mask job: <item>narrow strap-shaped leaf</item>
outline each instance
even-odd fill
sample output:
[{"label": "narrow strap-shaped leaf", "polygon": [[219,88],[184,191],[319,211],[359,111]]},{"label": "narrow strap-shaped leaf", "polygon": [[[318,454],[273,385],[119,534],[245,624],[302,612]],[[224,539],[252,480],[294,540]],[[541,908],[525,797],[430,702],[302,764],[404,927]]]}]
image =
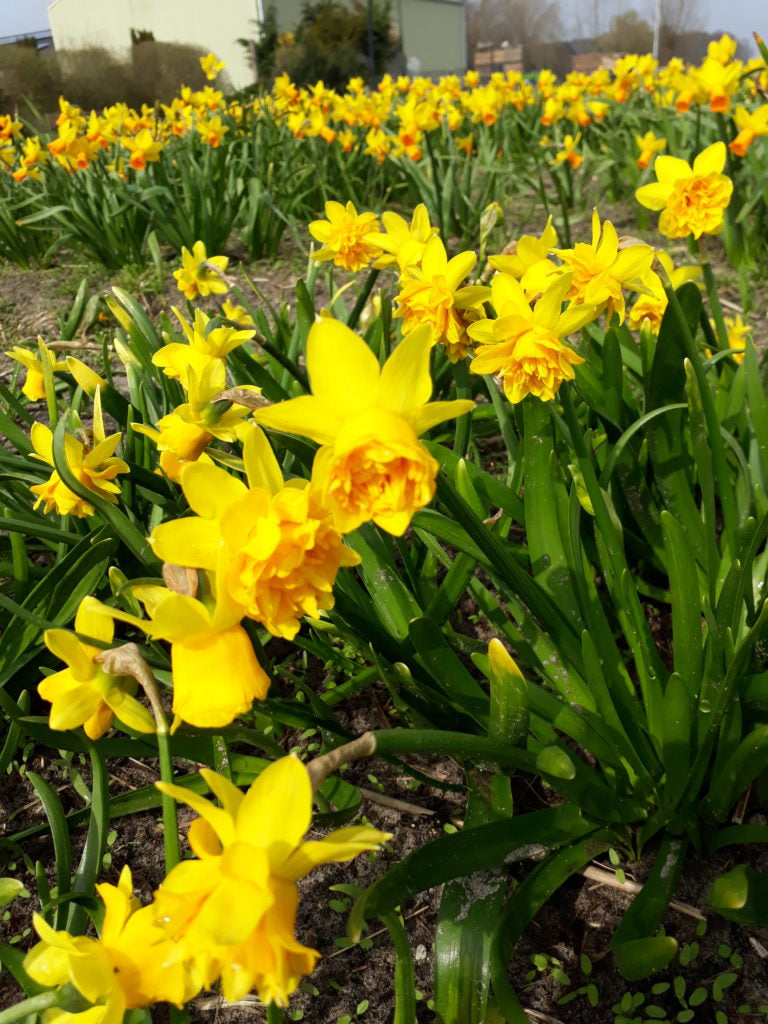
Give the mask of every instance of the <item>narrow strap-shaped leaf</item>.
[{"label": "narrow strap-shaped leaf", "polygon": [[441,883],[529,856],[532,846],[545,847],[559,846],[594,828],[583,821],[579,810],[574,805],[564,804],[559,807],[517,816],[507,821],[493,823],[439,838],[418,849],[388,871],[356,901],[350,916],[349,931],[352,938],[358,935],[364,919],[385,914],[418,893]]},{"label": "narrow strap-shaped leaf", "polygon": [[629,980],[638,980],[667,965],[676,952],[677,942],[669,937],[657,937],[656,933],[674,893],[685,858],[689,840],[683,837],[666,834],[662,839],[653,867],[641,890],[633,899],[612,937],[611,946],[619,970]]},{"label": "narrow strap-shaped leaf", "polygon": [[[92,797],[90,809],[88,830],[79,866],[73,882],[71,891],[75,894],[90,895],[98,878],[105,849],[110,816],[108,776],[105,761],[95,744],[88,739],[87,743],[92,771]],[[82,934],[86,925],[86,917],[84,909],[76,904],[70,904],[66,930],[74,935]]]},{"label": "narrow strap-shaped leaf", "polygon": [[472,677],[449,645],[436,623],[423,615],[412,620],[408,626],[408,633],[417,656],[439,687],[459,706],[464,707],[467,711],[483,728],[487,728],[489,711],[489,697]]},{"label": "narrow strap-shaped leaf", "polygon": [[508,979],[508,970],[514,948],[524,930],[541,908],[561,887],[573,875],[612,844],[612,837],[604,830],[592,829],[580,836],[574,836],[570,844],[554,852],[529,872],[525,878],[515,889],[498,923],[491,950],[492,979],[494,996],[508,1024],[527,1024],[529,1019]]},{"label": "narrow strap-shaped leaf", "polygon": [[741,794],[760,772],[764,771],[768,762],[768,725],[759,725],[746,736],[721,768],[713,776],[711,789],[703,804],[703,809],[719,822],[724,821],[730,809]]},{"label": "narrow strap-shaped leaf", "polygon": [[[70,893],[71,882],[71,856],[70,835],[63,807],[59,798],[52,786],[36,772],[28,772],[27,775],[43,805],[53,839],[56,868],[56,884],[59,897]],[[59,930],[64,927],[68,908],[63,905],[58,908],[56,926]]]},{"label": "narrow strap-shaped leaf", "polygon": [[685,682],[692,697],[699,693],[702,662],[702,637],[701,604],[697,568],[693,553],[688,542],[689,533],[670,512],[664,511],[661,516],[664,545],[669,576],[672,610],[672,623],[674,647],[674,669]]},{"label": "narrow strap-shaped leaf", "polygon": [[667,683],[663,700],[663,724],[662,751],[666,778],[663,796],[664,806],[673,809],[684,791],[690,769],[692,713],[693,699],[687,683],[676,671],[670,677]]}]

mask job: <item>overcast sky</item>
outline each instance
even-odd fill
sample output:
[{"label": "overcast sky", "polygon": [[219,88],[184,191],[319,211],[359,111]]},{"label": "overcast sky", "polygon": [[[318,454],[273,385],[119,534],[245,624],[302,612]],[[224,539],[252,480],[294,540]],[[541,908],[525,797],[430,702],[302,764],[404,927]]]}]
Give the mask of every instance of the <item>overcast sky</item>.
[{"label": "overcast sky", "polygon": [[[741,39],[751,39],[752,30],[758,30],[764,37],[768,37],[768,2],[764,0],[696,0],[698,27],[710,31],[722,29]],[[618,11],[634,8],[647,18],[652,18],[654,0],[564,0],[559,0],[564,22],[572,31],[588,28],[590,22],[601,21],[603,29],[612,15]],[[49,0],[0,0],[0,37],[48,28],[47,8]]]}]

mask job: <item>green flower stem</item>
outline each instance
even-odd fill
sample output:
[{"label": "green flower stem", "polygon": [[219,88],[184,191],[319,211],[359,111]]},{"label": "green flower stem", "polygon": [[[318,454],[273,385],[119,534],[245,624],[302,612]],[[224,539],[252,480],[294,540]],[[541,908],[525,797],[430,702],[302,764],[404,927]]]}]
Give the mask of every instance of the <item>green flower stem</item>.
[{"label": "green flower stem", "polygon": [[0,1012],[0,1024],[14,1024],[59,1003],[59,995],[58,991],[47,991],[16,1004]]},{"label": "green flower stem", "polygon": [[354,330],[357,324],[379,274],[379,269],[372,269],[369,273],[362,290],[359,295],[347,321],[347,326]]},{"label": "green flower stem", "polygon": [[[102,652],[96,659],[110,675],[127,675],[137,680],[147,696],[155,719],[161,781],[172,785],[174,780],[170,738],[167,721],[154,675],[135,644],[126,644],[121,647]],[[170,796],[162,792],[161,796],[166,874],[180,861],[180,855],[176,801]]]},{"label": "green flower stem", "polygon": [[415,975],[412,954],[407,934],[399,915],[393,911],[381,917],[389,933],[396,954],[395,975],[395,1004],[393,1024],[416,1024]]},{"label": "green flower stem", "polygon": [[736,557],[737,547],[736,537],[738,522],[738,513],[735,501],[735,492],[728,468],[720,426],[711,390],[696,345],[674,289],[669,286],[668,291],[669,304],[677,320],[680,331],[680,337],[687,357],[691,363],[699,386],[702,404],[712,455],[713,466],[717,483],[717,492],[721,502],[727,543],[732,556]]},{"label": "green flower stem", "polygon": [[282,1009],[276,1004],[273,1002],[267,1006],[267,1013],[266,1018],[267,1024],[283,1024],[285,1017]]},{"label": "green flower stem", "polygon": [[40,360],[42,369],[46,401],[49,417],[50,429],[55,431],[58,421],[58,410],[52,364],[53,356],[49,356],[41,340],[38,344]]},{"label": "green flower stem", "polygon": [[[456,418],[454,448],[456,455],[462,458],[466,457],[471,437],[472,410],[469,412]],[[456,389],[456,399],[472,399],[472,389],[467,360],[464,358],[453,364],[453,373]]]},{"label": "green flower stem", "polygon": [[704,253],[698,240],[692,240],[692,247],[695,255],[702,269],[706,290],[713,316],[718,343],[718,347],[722,350],[728,350],[729,346],[727,331],[711,264]]},{"label": "green flower stem", "polygon": [[373,732],[376,756],[385,756],[407,754],[447,754],[459,759],[464,758],[497,766],[503,769],[517,769],[536,772],[536,760],[533,754],[505,743],[492,740],[487,737],[449,731],[433,730],[393,729]]}]

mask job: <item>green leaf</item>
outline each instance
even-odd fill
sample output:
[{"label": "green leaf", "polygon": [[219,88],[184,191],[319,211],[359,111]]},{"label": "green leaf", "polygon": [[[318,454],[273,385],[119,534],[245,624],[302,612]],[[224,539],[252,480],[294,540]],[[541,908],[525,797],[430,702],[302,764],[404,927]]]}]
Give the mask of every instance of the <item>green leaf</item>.
[{"label": "green leaf", "polygon": [[768,919],[768,874],[756,871],[747,864],[741,864],[716,879],[711,888],[709,898],[710,906],[723,917],[747,926],[763,927]]},{"label": "green leaf", "polygon": [[688,685],[676,671],[670,677],[665,690],[662,707],[663,717],[662,753],[666,778],[664,786],[663,802],[666,807],[674,808],[685,789],[690,767],[691,749],[691,722],[692,702]]},{"label": "green leaf", "polygon": [[632,940],[616,946],[614,950],[614,957],[617,968],[628,981],[635,981],[643,979],[656,972],[666,968],[677,952],[678,944],[674,938],[667,936],[658,936]]},{"label": "green leaf", "polygon": [[702,635],[701,606],[696,562],[688,541],[689,531],[687,522],[685,530],[670,512],[662,511],[661,518],[664,547],[670,583],[675,672],[684,680],[692,697],[699,692],[702,667]]},{"label": "green leaf", "polygon": [[[92,771],[92,800],[90,808],[88,830],[79,865],[72,886],[72,893],[88,895],[92,893],[100,872],[105,849],[110,817],[109,789],[106,765],[103,757],[94,743],[89,740],[87,742]],[[66,929],[73,935],[82,934],[87,923],[84,909],[73,902],[70,906]]]},{"label": "green leaf", "polygon": [[549,746],[541,749],[536,755],[536,765],[537,771],[562,779],[571,780],[576,777],[576,770],[573,760],[560,746]]},{"label": "green leaf", "polygon": [[493,869],[504,863],[530,856],[531,848],[558,846],[593,828],[584,821],[579,810],[569,803],[559,807],[520,815],[508,821],[496,822],[439,838],[418,849],[388,871],[361,896],[354,906],[349,921],[349,933],[352,938],[359,937],[363,919],[387,913],[421,891],[476,871]]},{"label": "green leaf", "polygon": [[0,880],[0,907],[5,906],[10,903],[23,891],[24,887],[23,883],[16,879],[9,877],[2,877]]},{"label": "green leaf", "polygon": [[418,617],[409,622],[408,634],[418,658],[431,677],[454,705],[466,711],[483,729],[487,729],[489,710],[489,697],[472,677],[449,645],[436,623],[425,617]]},{"label": "green leaf", "polygon": [[491,738],[515,745],[524,745],[528,732],[529,710],[528,684],[514,661],[498,639],[494,639],[489,642],[488,671],[491,686],[490,697],[490,717],[488,734]]},{"label": "green leaf", "polygon": [[[51,785],[36,772],[28,772],[27,775],[43,805],[53,838],[56,867],[56,883],[59,896],[68,895],[71,887],[71,854],[70,837],[64,811],[60,799]],[[63,905],[58,908],[56,928],[60,929],[64,927],[68,909]]]}]

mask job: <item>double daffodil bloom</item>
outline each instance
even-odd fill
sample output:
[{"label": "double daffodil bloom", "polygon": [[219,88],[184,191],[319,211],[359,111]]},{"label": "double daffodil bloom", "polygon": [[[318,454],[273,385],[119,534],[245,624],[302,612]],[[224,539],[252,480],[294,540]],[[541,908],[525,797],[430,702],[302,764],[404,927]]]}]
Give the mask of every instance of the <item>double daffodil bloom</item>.
[{"label": "double daffodil bloom", "polygon": [[543,292],[551,282],[552,275],[560,273],[560,269],[548,255],[557,245],[557,234],[550,216],[540,237],[523,235],[513,245],[512,251],[489,256],[488,262],[493,269],[519,280],[527,296],[534,297]]},{"label": "double daffodil bloom", "polygon": [[[137,688],[136,680],[108,675],[95,659],[103,650],[81,640],[72,632],[62,629],[49,629],[44,632],[44,641],[49,650],[69,666],[42,680],[38,686],[39,694],[52,705],[49,718],[50,728],[57,730],[68,730],[82,725],[90,739],[98,739],[111,725],[115,715],[127,726],[139,732],[155,732],[155,722],[150,712],[133,696]],[[113,640],[113,623],[100,614],[100,603],[90,596],[81,601],[75,620],[75,631],[108,644]]]},{"label": "double daffodil bloom", "polygon": [[292,640],[299,628],[302,615],[315,618],[334,605],[333,586],[339,567],[357,564],[360,556],[344,545],[330,510],[322,504],[318,490],[299,480],[284,481],[278,463],[261,429],[251,426],[244,441],[243,454],[249,486],[224,470],[212,465],[192,465],[182,474],[182,489],[196,515],[157,526],[149,539],[155,552],[164,561],[216,573],[216,585],[239,610],[239,614],[259,621],[272,633]]},{"label": "double daffodil bloom", "polygon": [[[179,482],[181,471],[186,464],[196,461],[213,440],[234,441],[248,428],[244,421],[251,411],[245,406],[233,403],[224,409],[214,398],[225,387],[225,365],[221,359],[208,359],[199,378],[191,363],[187,364],[188,402],[181,404],[157,422],[157,429],[138,423],[131,423],[134,430],[147,436],[156,444],[161,453],[160,466],[170,479]],[[259,388],[248,386],[248,390],[258,393]]]},{"label": "double daffodil bloom", "polygon": [[315,457],[313,480],[321,489],[324,503],[333,511],[338,529],[345,534],[369,519],[391,534],[403,535],[415,511],[433,499],[438,464],[418,441],[419,435],[437,424],[470,411],[475,404],[470,400],[429,402],[432,386],[429,368],[432,335],[429,326],[420,327],[405,337],[382,367],[366,343],[344,324],[327,317],[312,326],[307,343],[307,364],[313,395],[291,399],[255,412],[254,418],[265,427],[309,437],[323,446]]},{"label": "double daffodil bloom", "polygon": [[165,930],[160,927],[155,906],[141,907],[132,894],[131,870],[127,866],[122,869],[118,885],[102,884],[95,886],[106,909],[99,939],[82,936],[74,937],[65,931],[55,931],[37,912],[33,916],[34,926],[41,940],[26,954],[23,970],[39,985],[60,986],[71,984],[92,1006],[82,1012],[72,1013],[56,1008],[48,1009],[44,1015],[45,1024],[122,1024],[125,1012],[165,1000],[180,1006],[199,991],[190,981]]},{"label": "double daffodil bloom", "polygon": [[466,329],[468,322],[479,317],[482,304],[489,296],[489,289],[481,285],[461,287],[461,283],[474,268],[477,257],[474,252],[466,251],[449,260],[444,246],[439,237],[433,237],[425,244],[420,268],[414,268],[401,283],[401,290],[396,299],[398,305],[393,316],[403,318],[405,334],[412,331],[417,327],[428,324],[432,329],[434,343],[442,343],[450,360],[456,362],[465,357],[469,343]]},{"label": "double daffodil bloom", "polygon": [[262,1002],[284,1006],[303,975],[311,971],[320,954],[298,942],[294,934],[298,895],[296,882],[315,867],[334,861],[348,861],[392,837],[367,826],[352,826],[334,831],[318,842],[302,840],[311,823],[312,787],[306,767],[296,757],[285,757],[267,766],[244,794],[222,776],[203,768],[201,773],[222,806],[218,807],[190,790],[159,782],[159,789],[201,814],[190,826],[189,843],[198,859],[183,861],[172,870],[155,895],[155,908],[168,935],[176,942],[181,958],[199,972],[206,986],[220,977],[225,998],[234,1003],[255,987]]},{"label": "double daffodil bloom", "polygon": [[647,277],[656,277],[650,269],[654,258],[654,251],[651,246],[643,244],[631,244],[621,249],[617,232],[609,220],[604,221],[601,228],[599,215],[595,209],[592,219],[592,244],[578,243],[571,249],[559,249],[554,251],[562,259],[565,269],[572,272],[571,287],[566,297],[576,304],[605,309],[608,320],[616,313],[622,323],[625,315],[625,304],[623,289],[644,290]]},{"label": "double daffodil bloom", "polygon": [[437,234],[438,229],[430,224],[428,212],[424,204],[420,203],[414,209],[410,225],[399,215],[390,211],[384,212],[381,216],[384,232],[368,235],[368,241],[377,246],[382,252],[372,265],[376,268],[399,267],[401,273],[406,273],[411,267],[418,266],[421,262],[425,247],[429,240]]},{"label": "double daffodil bloom", "polygon": [[[115,505],[121,488],[114,481],[118,474],[129,472],[128,464],[113,455],[121,439],[119,432],[106,438],[102,419],[100,393],[98,389],[94,394],[93,447],[88,446],[82,441],[69,434],[65,435],[65,459],[70,472],[86,489]],[[53,456],[53,434],[49,427],[36,421],[32,426],[31,437],[35,458],[55,468],[45,483],[30,486],[30,491],[38,496],[34,508],[44,501],[46,513],[54,509],[61,515],[74,515],[80,518],[94,514],[94,508],[89,502],[77,495],[63,483],[55,467]]]},{"label": "double daffodil bloom", "polygon": [[207,256],[206,247],[202,241],[196,241],[191,252],[182,246],[182,267],[173,274],[177,281],[177,287],[189,300],[214,294],[226,294],[230,289],[223,276],[229,264],[228,256]]},{"label": "double daffodil bloom", "polygon": [[685,237],[692,233],[697,240],[703,234],[717,233],[723,228],[725,210],[729,204],[733,190],[733,182],[723,172],[726,159],[726,149],[723,142],[716,142],[701,152],[695,159],[692,166],[680,158],[665,155],[657,156],[654,167],[658,181],[641,187],[636,192],[636,198],[644,206],[652,210],[660,210],[659,231],[668,238]]},{"label": "double daffodil bloom", "polygon": [[469,327],[470,335],[480,344],[470,365],[472,373],[497,375],[501,378],[505,394],[513,404],[532,394],[543,401],[552,400],[563,381],[572,380],[575,376],[573,366],[583,362],[583,358],[562,343],[561,338],[579,329],[595,317],[598,311],[590,305],[570,306],[563,313],[562,305],[571,284],[571,275],[566,273],[550,284],[534,307],[530,306],[520,282],[500,273],[492,281],[492,303],[499,314],[497,318],[479,321]]},{"label": "double daffodil bloom", "polygon": [[309,231],[314,238],[322,243],[322,247],[316,252],[312,254],[312,258],[319,261],[333,261],[334,265],[352,271],[357,271],[370,264],[372,260],[380,254],[380,247],[371,241],[370,236],[376,233],[379,226],[377,215],[371,212],[358,213],[351,201],[344,206],[338,202],[332,200],[325,203],[326,220],[317,220],[309,223]]}]

